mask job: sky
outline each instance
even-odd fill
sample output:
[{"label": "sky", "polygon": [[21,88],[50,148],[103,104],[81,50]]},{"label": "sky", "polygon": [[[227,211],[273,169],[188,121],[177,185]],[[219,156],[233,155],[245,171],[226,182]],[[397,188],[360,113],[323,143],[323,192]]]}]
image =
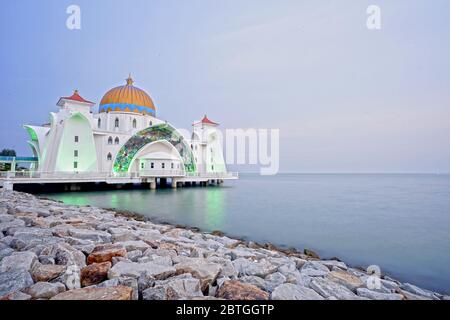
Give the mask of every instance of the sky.
[{"label": "sky", "polygon": [[[213,0],[133,0],[127,1],[105,0],[18,0],[3,2],[0,14],[0,97],[1,101],[0,132],[0,148],[14,148],[21,155],[31,155],[23,125],[48,123],[49,112],[57,110],[58,97],[70,95],[76,88],[85,99],[98,102],[110,88],[123,84],[131,71],[136,85],[149,93],[157,106],[158,116],[181,128],[186,128],[205,114],[224,128],[251,128],[280,129],[280,172],[326,173],[369,172],[416,172],[449,173],[450,166],[450,2],[446,0],[357,0]],[[73,3],[81,8],[81,30],[68,30],[66,8]],[[381,8],[381,30],[368,30],[366,8],[374,4]]]}]

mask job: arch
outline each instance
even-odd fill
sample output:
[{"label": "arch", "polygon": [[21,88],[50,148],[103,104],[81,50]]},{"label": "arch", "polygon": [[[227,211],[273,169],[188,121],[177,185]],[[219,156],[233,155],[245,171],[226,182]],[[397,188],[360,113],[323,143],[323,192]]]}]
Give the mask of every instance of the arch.
[{"label": "arch", "polygon": [[165,141],[171,144],[178,152],[184,164],[186,172],[195,172],[196,168],[192,151],[184,138],[175,128],[168,124],[160,124],[140,131],[130,138],[122,147],[119,151],[116,157],[113,168],[114,172],[128,172],[130,169],[133,161],[140,150],[150,143],[158,141]]},{"label": "arch", "polygon": [[100,130],[101,126],[101,120],[102,119],[98,118],[97,125],[97,126]]},{"label": "arch", "polygon": [[116,117],[115,120],[115,128],[119,128],[120,122],[118,117]]},{"label": "arch", "polygon": [[116,137],[114,141],[114,142],[116,145],[120,144],[120,142],[119,137]]},{"label": "arch", "polygon": [[149,127],[152,127],[153,126],[153,122],[151,121],[149,121]]},{"label": "arch", "polygon": [[137,128],[137,120],[135,119],[133,119],[132,124],[133,128]]},{"label": "arch", "polygon": [[113,143],[113,138],[110,136],[108,139],[108,145],[112,145]]},{"label": "arch", "polygon": [[107,161],[112,161],[112,154],[110,153],[108,153],[107,157]]}]

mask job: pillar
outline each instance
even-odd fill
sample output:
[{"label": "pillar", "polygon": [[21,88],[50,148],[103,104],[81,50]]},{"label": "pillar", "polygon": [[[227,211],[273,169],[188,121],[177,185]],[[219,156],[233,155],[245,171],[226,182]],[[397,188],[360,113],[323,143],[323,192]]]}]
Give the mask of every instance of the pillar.
[{"label": "pillar", "polygon": [[172,184],[171,185],[172,189],[177,189],[177,180],[173,178],[172,179]]},{"label": "pillar", "polygon": [[156,179],[152,179],[150,182],[150,189],[152,190],[156,190],[157,186]]}]

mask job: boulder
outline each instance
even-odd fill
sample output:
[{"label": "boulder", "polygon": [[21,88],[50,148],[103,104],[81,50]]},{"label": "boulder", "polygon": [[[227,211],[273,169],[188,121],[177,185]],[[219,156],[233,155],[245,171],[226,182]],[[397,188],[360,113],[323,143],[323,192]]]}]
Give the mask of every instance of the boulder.
[{"label": "boulder", "polygon": [[4,258],[10,255],[14,252],[14,250],[8,247],[7,248],[1,249],[0,250],[0,261]]},{"label": "boulder", "polygon": [[317,277],[326,276],[330,271],[327,267],[320,263],[316,261],[309,261],[305,263],[300,271],[303,275],[311,277]]},{"label": "boulder", "polygon": [[269,300],[269,294],[253,285],[249,284],[246,284],[236,280],[232,280],[230,281],[226,281],[222,284],[217,292],[216,297],[228,300]]},{"label": "boulder", "polygon": [[51,246],[42,251],[40,255],[48,255],[54,257],[56,264],[60,265],[64,265],[66,266],[76,264],[80,269],[86,265],[86,258],[84,254],[67,243],[59,243]]},{"label": "boulder", "polygon": [[435,293],[424,289],[422,289],[414,285],[407,283],[400,285],[400,288],[405,291],[412,293],[418,296],[422,296],[424,297],[433,299],[438,300],[438,298]]},{"label": "boulder", "polygon": [[7,232],[10,228],[14,228],[25,227],[25,223],[23,220],[19,219],[14,219],[13,221],[5,222],[0,223],[0,232]]},{"label": "boulder", "polygon": [[59,282],[61,282],[66,285],[66,286],[68,290],[72,290],[81,288],[80,274],[80,270],[79,266],[74,264],[74,265],[67,266],[67,267],[64,273],[58,278],[57,278]]},{"label": "boulder", "polygon": [[107,232],[94,230],[81,229],[71,228],[68,232],[70,236],[80,239],[91,240],[97,242],[111,242],[111,236],[112,235]]},{"label": "boulder", "polygon": [[276,272],[278,268],[277,266],[264,259],[259,261],[254,261],[247,259],[243,258],[239,258],[235,260],[234,259],[233,264],[234,268],[238,271],[240,276],[249,275],[258,276],[263,278],[272,273]]},{"label": "boulder", "polygon": [[128,259],[134,262],[137,262],[140,257],[142,257],[143,254],[142,251],[138,250],[133,250],[135,251],[128,252]]},{"label": "boulder", "polygon": [[33,299],[49,299],[54,296],[60,293],[65,291],[66,289],[65,285],[61,283],[38,282],[33,285],[26,290],[27,294],[31,295]]},{"label": "boulder", "polygon": [[130,241],[120,242],[114,243],[122,246],[129,252],[137,250],[143,252],[150,248],[150,245],[149,245],[143,241],[139,240],[137,241]]},{"label": "boulder", "polygon": [[94,248],[94,249],[89,255],[87,259],[87,263],[90,264],[94,263],[111,262],[113,257],[121,257],[126,258],[127,256],[127,252],[125,248],[123,246],[119,245],[101,245]]},{"label": "boulder", "polygon": [[30,286],[34,283],[32,278],[30,274],[27,270],[23,269],[13,269],[6,272],[0,272],[0,297],[14,292],[20,291]]},{"label": "boulder", "polygon": [[36,262],[31,271],[31,273],[32,277],[35,282],[47,282],[52,280],[58,277],[66,270],[66,266],[56,265],[46,265]]},{"label": "boulder", "polygon": [[314,251],[309,249],[304,249],[304,254],[307,256],[311,258],[320,260],[320,256]]},{"label": "boulder", "polygon": [[214,282],[217,278],[222,269],[222,268],[219,264],[213,263],[203,259],[189,258],[184,261],[180,263],[175,265],[176,272],[177,274],[190,273],[194,277],[200,280],[201,284],[201,290],[204,291],[208,288],[208,286]]},{"label": "boulder", "polygon": [[19,291],[17,291],[12,293],[11,293],[2,297],[0,297],[0,300],[21,301],[31,300],[32,297],[29,295]]},{"label": "boulder", "polygon": [[121,277],[126,277],[139,278],[142,274],[146,274],[156,279],[163,280],[172,275],[176,272],[175,268],[167,266],[156,264],[151,262],[145,263],[141,263],[127,262],[121,261],[116,264],[109,270],[108,274],[108,278],[111,279]]},{"label": "boulder", "polygon": [[347,265],[343,262],[335,260],[322,260],[318,262],[325,266],[330,270],[333,270],[333,268],[338,268],[343,270],[347,270],[348,269]]},{"label": "boulder", "polygon": [[81,269],[80,279],[82,288],[93,285],[98,284],[106,280],[108,276],[108,272],[111,267],[111,262],[105,262],[101,263],[97,263],[91,264]]},{"label": "boulder", "polygon": [[242,283],[250,284],[257,287],[261,289],[261,290],[268,291],[267,288],[268,286],[266,282],[263,278],[256,276],[244,276],[239,278],[239,281],[244,282]]},{"label": "boulder", "polygon": [[329,280],[330,280],[346,287],[350,290],[356,293],[356,289],[364,286],[364,283],[357,277],[344,271],[333,271],[327,276]]},{"label": "boulder", "polygon": [[286,278],[283,274],[279,272],[274,272],[276,273],[270,274],[265,278],[265,280],[266,286],[265,291],[272,292],[277,287],[286,282],[287,279]]},{"label": "boulder", "polygon": [[402,300],[403,296],[399,294],[391,293],[382,293],[370,290],[366,288],[358,288],[357,291],[358,296],[366,298],[373,300]]},{"label": "boulder", "polygon": [[95,300],[93,301],[102,300],[131,300],[133,289],[128,287],[122,286],[118,286],[116,287],[94,288],[85,288],[68,291],[59,294],[51,298],[51,300]]},{"label": "boulder", "polygon": [[0,272],[6,272],[15,269],[23,269],[27,271],[31,269],[33,265],[38,259],[35,253],[31,252],[15,252],[10,255],[2,259],[0,267]]},{"label": "boulder", "polygon": [[318,277],[317,277],[312,280],[309,287],[318,293],[325,298],[335,297],[339,300],[358,300],[358,297],[354,293],[344,286],[330,280]]},{"label": "boulder", "polygon": [[275,288],[271,295],[271,300],[323,300],[323,297],[321,296],[313,290],[308,288],[293,284],[285,283]]},{"label": "boulder", "polygon": [[203,294],[200,289],[200,283],[199,279],[194,278],[190,276],[186,277],[182,276],[183,277],[178,276],[159,282],[153,287],[147,289],[143,291],[143,300],[186,300],[191,299],[194,297],[203,297]]}]

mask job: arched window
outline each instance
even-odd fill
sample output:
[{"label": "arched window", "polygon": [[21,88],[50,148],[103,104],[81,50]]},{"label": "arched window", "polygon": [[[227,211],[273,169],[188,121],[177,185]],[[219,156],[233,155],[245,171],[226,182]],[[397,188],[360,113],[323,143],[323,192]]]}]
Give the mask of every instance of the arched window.
[{"label": "arched window", "polygon": [[112,154],[110,153],[108,153],[107,158],[108,161],[111,161],[112,159]]},{"label": "arched window", "polygon": [[119,138],[117,136],[115,139],[115,143],[117,146],[120,142]]},{"label": "arched window", "polygon": [[137,123],[136,119],[133,119],[132,126],[133,124],[133,128],[136,128],[137,127]]},{"label": "arched window", "polygon": [[119,128],[119,120],[117,117],[115,120],[115,128]]},{"label": "arched window", "polygon": [[153,124],[152,121],[150,121],[149,124],[150,128]]},{"label": "arched window", "polygon": [[101,120],[99,117],[98,122],[98,128],[101,128]]},{"label": "arched window", "polygon": [[108,145],[112,145],[113,143],[113,138],[110,136],[108,139]]}]

